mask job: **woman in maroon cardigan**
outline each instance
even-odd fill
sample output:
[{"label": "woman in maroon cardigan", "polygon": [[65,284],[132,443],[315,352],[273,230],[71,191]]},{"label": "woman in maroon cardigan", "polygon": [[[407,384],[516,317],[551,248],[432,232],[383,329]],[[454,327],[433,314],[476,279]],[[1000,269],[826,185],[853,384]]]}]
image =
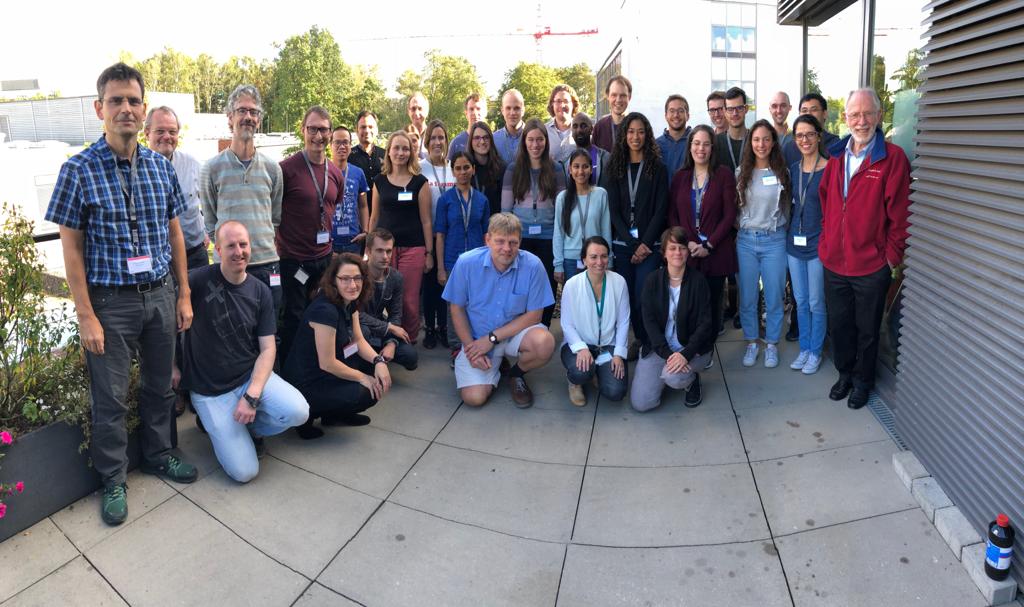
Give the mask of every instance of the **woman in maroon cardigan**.
[{"label": "woman in maroon cardigan", "polygon": [[717,165],[713,147],[714,133],[710,127],[701,125],[692,129],[682,168],[673,176],[669,199],[669,227],[680,226],[686,231],[690,253],[688,266],[698,269],[706,278],[711,296],[713,325],[716,335],[722,331],[722,291],[727,276],[739,271],[735,245],[736,189],[734,174],[726,167]]}]

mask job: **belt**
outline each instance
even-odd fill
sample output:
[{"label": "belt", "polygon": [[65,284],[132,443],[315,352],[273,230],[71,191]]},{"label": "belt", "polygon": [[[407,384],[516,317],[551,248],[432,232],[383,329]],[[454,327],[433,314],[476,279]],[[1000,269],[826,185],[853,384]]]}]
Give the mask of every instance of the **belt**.
[{"label": "belt", "polygon": [[206,246],[203,242],[199,244],[186,250],[186,255],[190,255],[195,252],[206,248]]},{"label": "belt", "polygon": [[150,282],[127,285],[95,285],[91,288],[98,290],[106,290],[115,294],[124,293],[145,293],[156,290],[165,286],[168,284],[168,275],[165,274],[163,277]]}]

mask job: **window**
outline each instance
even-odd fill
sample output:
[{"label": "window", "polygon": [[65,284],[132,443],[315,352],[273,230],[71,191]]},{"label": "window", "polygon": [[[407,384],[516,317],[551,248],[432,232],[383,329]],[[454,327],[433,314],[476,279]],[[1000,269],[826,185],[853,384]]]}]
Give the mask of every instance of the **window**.
[{"label": "window", "polygon": [[610,79],[622,73],[621,62],[622,53],[617,44],[614,55],[596,75],[596,80],[597,116],[603,116],[610,111],[608,102],[605,96],[605,87]]},{"label": "window", "polygon": [[711,59],[711,90],[726,90],[734,86],[742,87],[751,99],[756,95],[756,10],[752,5],[723,2],[717,2],[712,6]]}]

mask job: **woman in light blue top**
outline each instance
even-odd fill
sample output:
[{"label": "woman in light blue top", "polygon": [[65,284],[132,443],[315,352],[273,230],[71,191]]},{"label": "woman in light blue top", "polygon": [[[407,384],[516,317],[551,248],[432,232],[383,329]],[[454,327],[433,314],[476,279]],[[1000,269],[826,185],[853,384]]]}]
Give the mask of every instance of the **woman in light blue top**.
[{"label": "woman in light blue top", "polygon": [[590,185],[591,159],[587,150],[577,149],[568,158],[570,179],[566,189],[557,195],[555,205],[555,223],[552,242],[554,275],[556,282],[562,283],[584,269],[581,253],[582,243],[590,236],[602,236],[607,242],[611,241],[611,224],[607,192],[604,188]]}]

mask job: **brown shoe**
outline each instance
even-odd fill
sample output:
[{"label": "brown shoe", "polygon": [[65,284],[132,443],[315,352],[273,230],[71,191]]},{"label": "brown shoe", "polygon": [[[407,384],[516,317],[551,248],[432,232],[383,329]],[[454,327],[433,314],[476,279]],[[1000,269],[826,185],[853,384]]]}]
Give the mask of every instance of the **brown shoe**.
[{"label": "brown shoe", "polygon": [[533,398],[532,392],[523,377],[513,377],[509,379],[509,384],[514,402],[516,407],[522,409],[528,408],[532,406]]},{"label": "brown shoe", "polygon": [[569,399],[574,406],[581,407],[586,405],[587,399],[582,386],[570,383],[568,385]]},{"label": "brown shoe", "polygon": [[177,393],[174,406],[174,411],[175,417],[180,417],[185,411],[188,405],[187,398],[184,393]]}]

